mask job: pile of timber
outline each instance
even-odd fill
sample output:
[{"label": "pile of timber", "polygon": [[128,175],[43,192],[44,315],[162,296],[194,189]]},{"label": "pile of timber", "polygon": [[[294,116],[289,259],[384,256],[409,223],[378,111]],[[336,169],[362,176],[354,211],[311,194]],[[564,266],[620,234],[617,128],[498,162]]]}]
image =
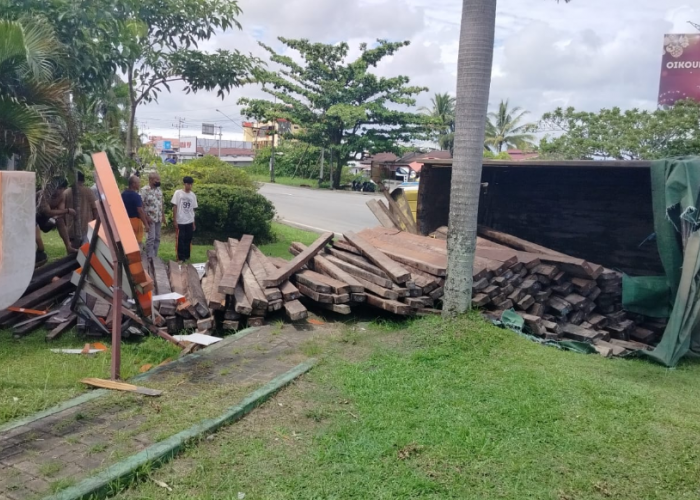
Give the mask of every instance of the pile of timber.
[{"label": "pile of timber", "polygon": [[78,266],[75,256],[67,256],[48,265],[36,269],[28,287],[21,298],[13,305],[0,313],[0,329],[11,329],[15,337],[22,337],[43,326],[49,328],[48,339],[56,338],[64,331],[74,326],[76,322],[76,317],[64,303],[75,287],[71,282],[71,275]]},{"label": "pile of timber", "polygon": [[[182,330],[195,330],[201,333],[212,333],[218,331],[234,331],[245,326],[261,326],[268,314],[282,310],[291,321],[306,319],[308,312],[298,299],[302,296],[299,290],[288,279],[306,263],[286,262],[277,262],[267,257],[254,245],[252,236],[244,235],[240,240],[230,239],[226,242],[215,241],[213,249],[209,250],[204,274],[201,280],[195,266],[170,262],[166,265],[159,259],[152,260],[153,272],[157,296],[175,292],[185,297],[181,300],[167,300],[156,302],[155,307],[171,334],[178,333]],[[316,249],[308,252],[319,252],[332,237],[330,233],[314,244]]]},{"label": "pile of timber", "polygon": [[[485,227],[480,227],[473,272],[473,305],[490,312],[491,316],[499,316],[504,310],[513,309],[524,318],[528,331],[537,336],[550,340],[576,340],[592,343],[603,356],[623,355],[633,350],[650,350],[660,339],[666,327],[666,321],[627,312],[622,308],[622,274],[609,269]],[[439,229],[433,237],[424,237],[384,227],[363,230],[360,235],[391,259],[407,268],[414,278],[420,276],[437,280],[440,287],[429,293],[432,298],[441,297],[447,262],[446,241],[439,236],[447,234],[444,228]],[[348,260],[348,254],[356,253],[353,245],[340,240],[330,252],[339,255]]]}]

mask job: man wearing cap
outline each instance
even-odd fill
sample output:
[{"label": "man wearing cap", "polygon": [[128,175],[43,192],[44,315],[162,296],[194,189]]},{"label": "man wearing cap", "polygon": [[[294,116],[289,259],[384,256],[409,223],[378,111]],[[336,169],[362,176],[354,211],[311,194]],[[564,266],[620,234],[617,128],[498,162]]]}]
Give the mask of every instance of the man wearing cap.
[{"label": "man wearing cap", "polygon": [[163,203],[163,194],[160,188],[161,184],[160,175],[156,172],[151,172],[148,176],[149,184],[141,189],[141,194],[144,210],[149,220],[150,228],[147,234],[146,245],[146,254],[149,259],[152,259],[158,255],[161,233],[161,226],[166,224]]},{"label": "man wearing cap", "polygon": [[179,262],[184,262],[190,259],[190,253],[193,233],[196,229],[195,220],[195,209],[198,207],[196,195],[192,192],[192,185],[194,181],[192,177],[187,176],[183,178],[184,189],[175,191],[171,201],[173,208],[173,218],[176,228],[176,247],[177,257]]}]

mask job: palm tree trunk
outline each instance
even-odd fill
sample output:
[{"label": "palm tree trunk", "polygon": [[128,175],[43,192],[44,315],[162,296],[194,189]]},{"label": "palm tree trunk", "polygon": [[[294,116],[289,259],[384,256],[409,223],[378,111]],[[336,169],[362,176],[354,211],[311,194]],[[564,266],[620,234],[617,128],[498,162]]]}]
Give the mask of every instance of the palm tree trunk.
[{"label": "palm tree trunk", "polygon": [[443,306],[443,317],[450,317],[468,311],[471,303],[472,273],[475,253],[478,206],[480,192],[483,149],[491,77],[497,0],[463,0],[458,66],[456,109],[456,124],[447,246],[448,254],[448,271]]}]

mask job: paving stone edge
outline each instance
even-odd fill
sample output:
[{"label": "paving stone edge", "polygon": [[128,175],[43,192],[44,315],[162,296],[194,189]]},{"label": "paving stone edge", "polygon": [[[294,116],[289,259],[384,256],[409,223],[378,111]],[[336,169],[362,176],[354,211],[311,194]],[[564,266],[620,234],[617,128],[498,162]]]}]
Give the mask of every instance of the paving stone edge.
[{"label": "paving stone edge", "polygon": [[190,442],[216,430],[223,426],[239,420],[297,378],[312,369],[317,364],[317,359],[310,359],[275,378],[259,389],[250,394],[235,406],[231,407],[218,417],[213,419],[206,419],[185,430],[149,447],[134,455],[110,467],[101,473],[85,479],[79,483],[58,493],[44,498],[44,500],[76,500],[104,498],[117,490],[137,474],[140,469],[147,467],[156,467],[165,463],[171,459]]}]

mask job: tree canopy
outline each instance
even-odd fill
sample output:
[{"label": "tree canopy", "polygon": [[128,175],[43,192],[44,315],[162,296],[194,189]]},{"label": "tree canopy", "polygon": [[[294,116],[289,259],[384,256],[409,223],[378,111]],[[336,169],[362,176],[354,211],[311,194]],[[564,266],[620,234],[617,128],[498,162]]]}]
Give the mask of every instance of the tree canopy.
[{"label": "tree canopy", "polygon": [[353,61],[347,61],[349,47],[347,43],[326,44],[279,38],[285,46],[298,52],[303,62],[298,62],[286,53],[280,54],[267,45],[261,44],[269,53],[271,61],[282,68],[278,71],[263,68],[255,73],[263,88],[275,101],[243,98],[239,102],[244,105],[242,115],[262,121],[272,121],[283,117],[302,128],[293,135],[295,139],[316,147],[329,149],[328,161],[333,158],[334,167],[333,184],[338,187],[342,168],[350,159],[359,159],[366,153],[396,150],[399,145],[425,135],[426,116],[400,109],[415,104],[414,96],[428,89],[410,85],[407,76],[379,77],[371,71],[382,59],[395,53],[410,42],[389,42],[381,39],[371,47],[361,43],[359,57]]},{"label": "tree canopy", "polygon": [[24,167],[49,176],[56,160],[61,153],[61,138],[55,123],[66,118],[70,86],[67,81],[56,77],[57,68],[61,65],[61,46],[49,25],[38,21],[19,21],[0,20],[0,116],[0,155],[3,161],[14,154],[21,155]]},{"label": "tree canopy", "polygon": [[529,112],[519,107],[510,107],[508,100],[502,100],[499,105],[498,111],[489,113],[486,125],[485,138],[485,146],[492,149],[497,153],[502,152],[504,148],[514,148],[526,150],[534,147],[533,141],[536,139],[530,132],[536,127],[531,123],[523,123],[523,119]]},{"label": "tree canopy", "polygon": [[[185,93],[214,89],[222,97],[234,87],[250,81],[251,71],[258,61],[235,50],[218,50],[210,54],[198,49],[198,44],[209,39],[217,32],[240,26],[236,18],[241,12],[236,0],[8,0],[4,14],[13,19],[28,17],[44,20],[51,25],[58,39],[63,45],[64,64],[56,68],[57,76],[70,80],[75,106],[82,118],[96,114],[101,134],[107,131],[122,139],[128,152],[134,151],[135,121],[136,108],[141,104],[152,101],[174,81],[185,81]],[[123,83],[118,77],[119,72],[126,76]]]},{"label": "tree canopy", "polygon": [[597,113],[577,111],[573,108],[563,109],[559,108],[543,116],[541,125],[554,131],[560,131],[561,135],[557,137],[546,136],[540,143],[540,156],[556,159],[587,159],[650,160],[673,156],[695,154],[700,150],[700,104],[690,100],[677,102],[673,107],[651,111],[635,109],[624,111],[618,108],[604,109]]}]

